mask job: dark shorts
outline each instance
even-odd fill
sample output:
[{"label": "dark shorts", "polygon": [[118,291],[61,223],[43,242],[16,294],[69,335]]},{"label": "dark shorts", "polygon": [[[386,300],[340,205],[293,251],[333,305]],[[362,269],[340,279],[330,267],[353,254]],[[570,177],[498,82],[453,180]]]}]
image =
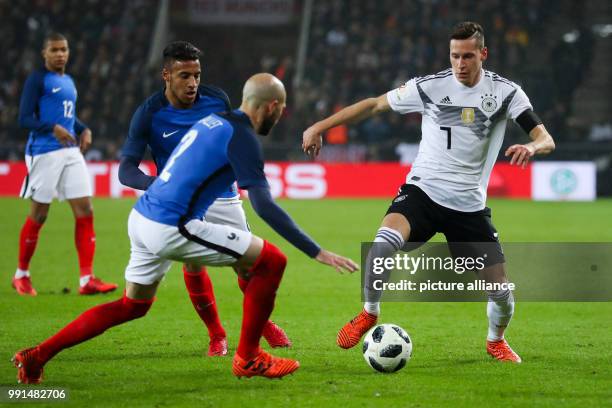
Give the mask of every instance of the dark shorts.
[{"label": "dark shorts", "polygon": [[[407,243],[423,243],[429,241],[437,232],[444,233],[452,255],[456,257],[462,256],[474,258],[484,256],[486,266],[506,262],[497,235],[497,231],[491,222],[491,210],[487,206],[482,210],[474,212],[463,212],[447,208],[434,202],[417,186],[410,184],[403,184],[386,213],[398,213],[403,215],[409,220],[411,231]],[[407,245],[404,249],[412,249],[418,246]]]}]

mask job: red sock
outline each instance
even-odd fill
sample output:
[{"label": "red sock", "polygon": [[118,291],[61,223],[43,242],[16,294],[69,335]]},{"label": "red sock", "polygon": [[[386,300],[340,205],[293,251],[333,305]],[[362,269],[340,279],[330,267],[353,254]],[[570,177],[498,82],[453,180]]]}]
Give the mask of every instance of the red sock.
[{"label": "red sock", "polygon": [[93,215],[75,218],[75,242],[79,260],[80,274],[81,277],[87,276],[92,274],[92,268],[96,242],[94,241],[96,240],[93,223]]},{"label": "red sock", "polygon": [[238,276],[238,283],[239,287],[243,293],[244,294],[248,285],[248,280],[243,278],[240,276]]},{"label": "red sock", "polygon": [[19,251],[18,268],[25,271],[29,270],[29,265],[37,244],[39,232],[43,225],[38,223],[28,216],[21,230],[19,241]]},{"label": "red sock", "polygon": [[41,359],[45,362],[49,360],[63,349],[68,348],[99,335],[109,328],[145,315],[153,303],[154,299],[143,300],[129,299],[124,294],[123,298],[116,301],[99,305],[92,308],[86,311],[73,321],[66,326],[53,336],[38,345]]},{"label": "red sock", "polygon": [[226,337],[226,333],[220,321],[213,289],[212,283],[207,272],[206,268],[202,266],[199,273],[192,273],[188,272],[184,264],[183,268],[185,284],[189,294],[189,296],[196,311],[207,327],[210,337]]},{"label": "red sock", "polygon": [[240,339],[237,354],[247,361],[259,352],[259,342],[264,326],[267,322],[274,307],[274,301],[287,261],[286,256],[276,247],[265,240],[263,249],[250,272],[251,276],[246,287],[243,305],[243,318]]}]

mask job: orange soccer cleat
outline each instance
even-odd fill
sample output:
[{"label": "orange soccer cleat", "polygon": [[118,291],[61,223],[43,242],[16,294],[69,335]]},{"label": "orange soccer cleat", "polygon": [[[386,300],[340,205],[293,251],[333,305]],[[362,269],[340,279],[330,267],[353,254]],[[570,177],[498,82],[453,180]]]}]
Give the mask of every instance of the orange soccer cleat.
[{"label": "orange soccer cleat", "polygon": [[28,384],[37,384],[41,382],[43,377],[43,369],[44,363],[39,359],[38,352],[38,347],[34,347],[26,349],[17,352],[12,359],[13,363],[18,370],[17,378],[19,383]]},{"label": "orange soccer cleat", "polygon": [[106,293],[111,292],[117,289],[118,285],[113,283],[106,283],[96,277],[92,275],[88,282],[83,286],[79,287],[79,294],[84,295],[91,295],[101,293]]},{"label": "orange soccer cleat", "polygon": [[363,309],[360,314],[342,327],[337,336],[337,343],[339,347],[346,349],[351,348],[358,344],[362,336],[377,323],[377,316],[370,314]]},{"label": "orange soccer cleat", "polygon": [[516,363],[521,363],[522,359],[512,350],[508,344],[505,339],[497,341],[491,341],[487,340],[487,353],[497,360],[502,361],[508,361]]},{"label": "orange soccer cleat", "polygon": [[36,290],[32,286],[30,276],[26,276],[18,279],[14,277],[12,281],[12,287],[16,290],[19,295],[25,295],[36,296],[37,294]]},{"label": "orange soccer cleat", "polygon": [[249,378],[255,376],[260,376],[268,378],[281,378],[296,371],[300,365],[298,361],[286,358],[276,357],[260,349],[259,354],[250,360],[245,360],[236,353],[233,359],[233,364],[232,368],[233,374],[239,378],[244,377]]},{"label": "orange soccer cleat", "polygon": [[262,335],[266,340],[270,346],[270,347],[274,348],[291,347],[292,343],[282,328],[270,320],[269,320],[264,327]]},{"label": "orange soccer cleat", "polygon": [[215,337],[211,337],[209,345],[208,356],[224,356],[228,354],[228,345],[226,337],[213,336]]}]

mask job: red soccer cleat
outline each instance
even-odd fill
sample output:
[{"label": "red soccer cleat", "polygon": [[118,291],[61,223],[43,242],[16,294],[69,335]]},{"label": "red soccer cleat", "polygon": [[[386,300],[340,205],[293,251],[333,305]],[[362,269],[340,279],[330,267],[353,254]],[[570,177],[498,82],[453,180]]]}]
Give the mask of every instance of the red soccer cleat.
[{"label": "red soccer cleat", "polygon": [[224,356],[228,354],[228,345],[226,337],[219,337],[215,336],[210,339],[209,347],[208,352],[208,356]]},{"label": "red soccer cleat", "polygon": [[292,343],[282,328],[270,320],[268,320],[264,327],[262,335],[266,340],[270,346],[270,347],[274,348],[291,347]]},{"label": "red soccer cleat", "polygon": [[44,363],[41,362],[38,356],[38,347],[34,347],[18,351],[11,360],[18,370],[17,379],[19,383],[28,384],[37,384],[41,382],[43,377],[43,369]]},{"label": "red soccer cleat", "polygon": [[377,316],[370,314],[363,309],[360,314],[342,327],[337,336],[337,343],[339,347],[346,349],[351,348],[358,344],[362,336],[377,323]]},{"label": "red soccer cleat", "polygon": [[508,361],[516,363],[521,363],[522,359],[512,350],[508,344],[505,339],[497,341],[487,341],[487,353],[497,360],[502,361]]},{"label": "red soccer cleat", "polygon": [[260,350],[259,354],[249,361],[242,359],[238,354],[234,354],[232,370],[234,375],[240,378],[245,377],[249,378],[255,376],[260,376],[268,378],[280,378],[296,371],[300,365],[298,361],[286,358],[275,357],[264,351]]},{"label": "red soccer cleat", "polygon": [[92,275],[86,285],[79,288],[79,294],[84,295],[91,295],[101,293],[106,293],[111,292],[117,289],[118,285],[113,283],[106,283],[102,281],[98,278]]},{"label": "red soccer cleat", "polygon": [[36,296],[37,292],[32,286],[30,276],[26,276],[18,279],[13,277],[12,283],[12,287],[16,290],[19,295],[25,295]]}]

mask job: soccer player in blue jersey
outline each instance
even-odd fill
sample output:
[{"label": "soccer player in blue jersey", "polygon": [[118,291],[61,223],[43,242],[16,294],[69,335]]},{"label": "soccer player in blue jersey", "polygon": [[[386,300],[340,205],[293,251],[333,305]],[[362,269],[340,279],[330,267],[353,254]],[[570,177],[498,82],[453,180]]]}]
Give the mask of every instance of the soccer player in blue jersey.
[{"label": "soccer player in blue jersey", "polygon": [[103,282],[93,275],[92,265],[95,248],[95,237],[91,199],[92,192],[88,171],[82,154],[92,142],[91,130],[76,117],[77,90],[72,79],[65,71],[69,55],[68,41],[60,33],[52,33],[45,38],[42,53],[45,62],[44,67],[32,73],[26,81],[21,98],[19,116],[20,126],[30,130],[25,156],[28,173],[22,186],[21,197],[30,199],[31,208],[20,234],[18,267],[11,284],[20,295],[37,295],[31,283],[29,265],[37,244],[39,232],[46,220],[51,202],[55,196],[70,203],[75,219],[75,242],[78,254],[80,271],[80,294],[91,294],[108,292],[116,289],[118,285]]},{"label": "soccer player in blue jersey", "polygon": [[233,361],[233,372],[235,376],[280,378],[299,369],[299,361],[273,356],[261,349],[259,343],[264,327],[273,309],[275,297],[287,262],[285,255],[274,245],[244,230],[207,221],[205,216],[212,203],[237,180],[239,187],[247,190],[254,209],[273,229],[308,256],[339,271],[354,272],[359,267],[351,260],[324,250],[299,228],[288,215],[273,200],[263,170],[262,148],[255,134],[266,135],[278,121],[285,106],[286,93],[282,82],[271,74],[256,74],[246,82],[243,92],[243,100],[239,110],[206,116],[190,129],[173,152],[163,170],[134,207],[127,222],[131,244],[131,256],[126,271],[126,291],[121,299],[88,310],[56,334],[35,347],[16,352],[13,360],[18,370],[18,379],[25,383],[41,382],[44,365],[60,351],[96,336],[111,327],[145,315],[152,304],[159,283],[175,261],[204,265],[236,266],[247,273],[249,278],[244,292],[243,317],[240,339]]},{"label": "soccer player in blue jersey", "polygon": [[[125,185],[141,190],[146,190],[156,177],[145,174],[138,168],[148,145],[159,172],[164,167],[171,153],[189,129],[198,121],[212,113],[231,110],[229,98],[221,89],[208,85],[201,85],[200,50],[188,42],[176,41],[169,44],[163,51],[163,64],[162,77],[166,86],[148,98],[136,111],[132,119],[128,136],[123,148],[119,174],[120,181]],[[183,269],[184,280],[194,308],[208,329],[210,340],[208,356],[222,356],[227,354],[227,345],[226,334],[219,318],[212,283],[205,268],[198,265],[184,264]],[[242,204],[235,186],[231,185],[211,206],[206,213],[206,219],[210,222],[229,225],[245,231],[249,230]],[[272,347],[287,347],[292,344],[283,330],[271,321],[267,322],[262,335]],[[248,282],[239,274],[239,286],[244,291]]]}]

